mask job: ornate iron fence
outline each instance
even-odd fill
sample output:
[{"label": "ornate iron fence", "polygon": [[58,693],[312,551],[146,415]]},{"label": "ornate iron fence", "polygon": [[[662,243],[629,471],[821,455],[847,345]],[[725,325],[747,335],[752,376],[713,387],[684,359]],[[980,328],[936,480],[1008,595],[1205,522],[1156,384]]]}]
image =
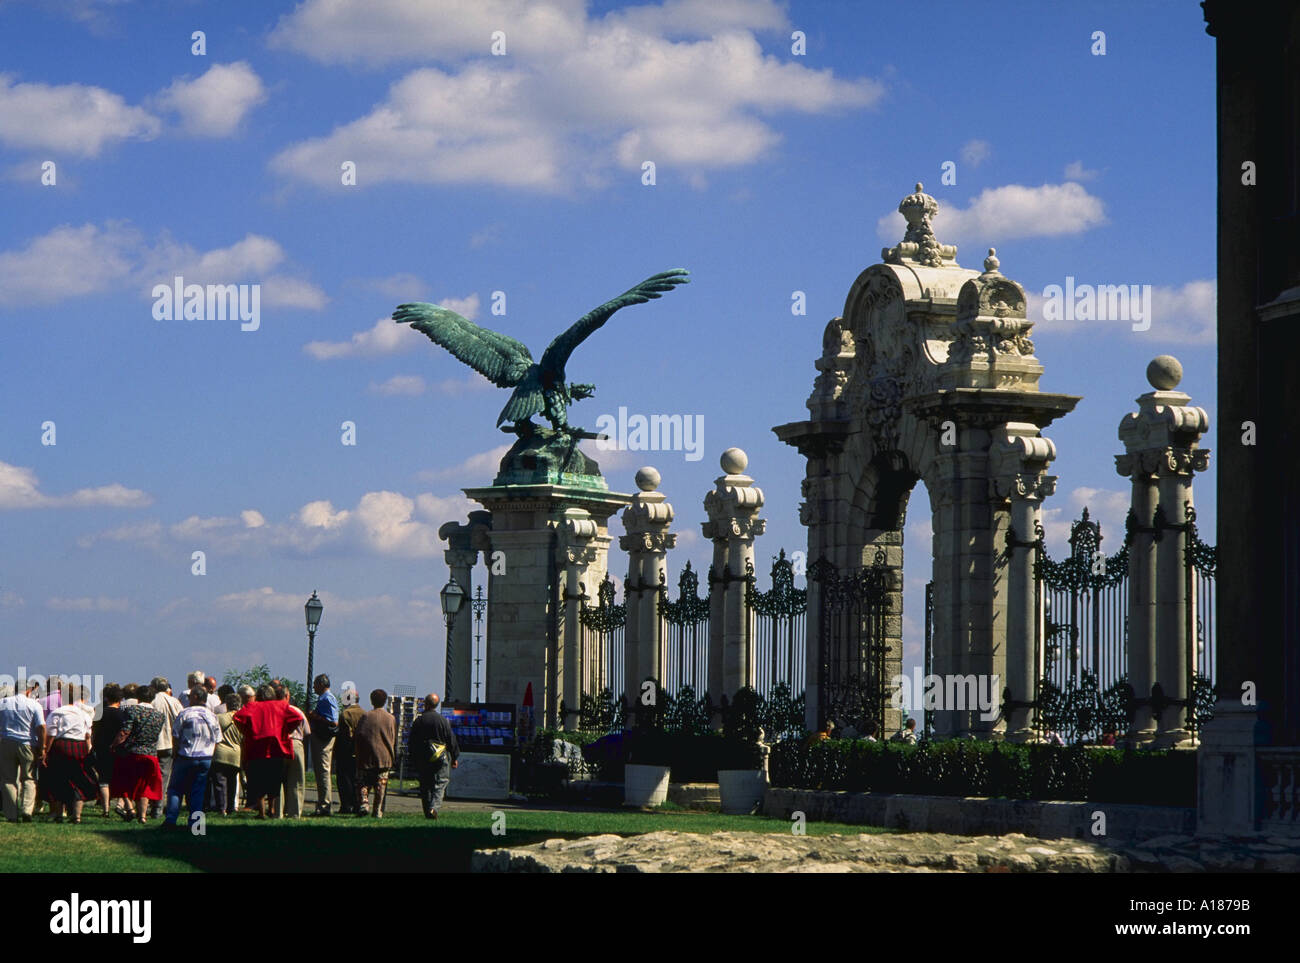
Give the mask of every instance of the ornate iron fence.
[{"label": "ornate iron fence", "polygon": [[878,734],[883,734],[888,695],[886,621],[889,606],[890,570],[886,567],[884,552],[879,551],[873,564],[856,572],[841,573],[824,557],[809,567],[809,577],[818,583],[820,600],[817,634],[820,705],[818,710],[820,724],[832,719],[840,729],[851,726],[864,734],[874,725]]},{"label": "ornate iron fence", "polygon": [[1186,575],[1187,625],[1186,657],[1188,665],[1187,677],[1191,682],[1191,701],[1186,718],[1187,728],[1196,735],[1212,717],[1216,695],[1213,682],[1216,653],[1215,615],[1214,610],[1217,564],[1217,548],[1201,541],[1196,525],[1196,510],[1188,502],[1184,507],[1186,528],[1185,569]]},{"label": "ornate iron fence", "polygon": [[678,580],[678,599],[672,602],[668,597],[666,578],[662,573],[659,594],[659,611],[661,622],[660,663],[663,689],[667,692],[677,692],[686,686],[696,693],[708,692],[708,667],[710,606],[708,597],[699,598],[699,579],[688,560]]},{"label": "ornate iron fence", "polygon": [[806,631],[807,589],[795,588],[793,564],[782,548],[772,564],[771,575],[772,588],[764,593],[756,590],[752,563],[747,565],[746,604],[755,617],[753,645],[755,690],[765,699],[771,698],[779,683],[786,683],[784,698],[790,698],[792,693],[802,693],[806,686]]},{"label": "ornate iron fence", "polygon": [[618,699],[625,685],[624,668],[624,635],[626,623],[626,603],[615,603],[615,586],[607,573],[597,590],[597,604],[593,606],[583,603],[578,616],[583,630],[581,650],[583,663],[581,673],[586,691],[599,693],[608,688]]},{"label": "ornate iron fence", "polygon": [[1111,724],[1124,731],[1132,709],[1132,691],[1127,681],[1128,539],[1117,553],[1107,557],[1101,550],[1103,536],[1099,522],[1091,520],[1086,506],[1079,519],[1071,524],[1070,555],[1058,562],[1047,556],[1043,527],[1037,526],[1035,573],[1043,620],[1037,633],[1037,684],[1035,724],[1041,734],[1058,733],[1064,742],[1098,738]]},{"label": "ornate iron fence", "polygon": [[[929,678],[933,673],[934,598],[934,581],[926,583],[925,591],[923,673],[923,678]],[[923,735],[928,738],[934,735],[934,708],[923,708],[922,714],[923,726]],[[925,703],[920,693],[913,693],[913,700]],[[909,710],[915,711],[915,706],[908,706]]]},{"label": "ornate iron fence", "polygon": [[[1071,555],[1059,562],[1047,557],[1041,525],[1036,529],[1036,570],[1043,621],[1039,629],[1038,661],[1039,670],[1035,723],[1040,732],[1057,731],[1066,742],[1094,739],[1111,727],[1120,733],[1130,728],[1138,694],[1132,690],[1127,677],[1128,548],[1137,526],[1131,514],[1123,547],[1111,557],[1101,552],[1102,530],[1085,508],[1079,520],[1071,524]],[[1184,530],[1186,534],[1185,567],[1186,641],[1185,656],[1191,691],[1185,725],[1194,735],[1211,719],[1215,696],[1213,684],[1215,657],[1214,607],[1217,558],[1216,549],[1201,540],[1197,531],[1195,509],[1184,505],[1185,524],[1169,524],[1162,510],[1156,513],[1154,531]]]}]

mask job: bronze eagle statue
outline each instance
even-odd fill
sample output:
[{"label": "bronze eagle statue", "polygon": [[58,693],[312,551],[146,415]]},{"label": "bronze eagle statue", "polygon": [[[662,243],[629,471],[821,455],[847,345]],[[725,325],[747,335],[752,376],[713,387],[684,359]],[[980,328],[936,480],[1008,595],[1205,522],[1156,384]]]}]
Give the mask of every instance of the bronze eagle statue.
[{"label": "bronze eagle statue", "polygon": [[594,384],[567,383],[565,367],[573,350],[621,308],[655,299],[680,284],[688,283],[688,270],[674,269],[654,275],[581,317],[549,344],[540,361],[535,363],[527,347],[516,339],[480,326],[453,311],[434,304],[419,302],[400,304],[391,316],[395,322],[408,323],[499,387],[515,389],[497,419],[498,427],[509,421],[513,426],[502,430],[528,435],[538,429],[530,418],[542,413],[558,433],[579,434],[568,424],[567,409],[573,402],[593,396]]}]

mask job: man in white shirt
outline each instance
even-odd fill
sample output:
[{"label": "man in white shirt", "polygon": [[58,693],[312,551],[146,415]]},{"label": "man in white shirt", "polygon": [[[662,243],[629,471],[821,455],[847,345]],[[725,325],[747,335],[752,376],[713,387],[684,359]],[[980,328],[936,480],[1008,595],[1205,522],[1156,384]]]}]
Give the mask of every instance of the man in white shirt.
[{"label": "man in white shirt", "polygon": [[43,708],[31,695],[37,686],[29,686],[26,695],[17,695],[8,683],[0,686],[0,783],[2,787],[4,816],[10,822],[32,822],[36,800],[36,768],[43,758],[46,727]]},{"label": "man in white shirt", "polygon": [[[156,693],[152,703],[153,708],[161,712],[164,717],[164,724],[160,732],[157,745],[157,754],[162,774],[163,786],[169,785],[173,762],[173,739],[172,728],[176,718],[184,708],[180,702],[172,696],[170,682],[164,677],[155,677],[150,684]],[[159,808],[159,801],[150,801],[149,818],[156,816]]]},{"label": "man in white shirt", "polygon": [[221,738],[221,730],[215,716],[207,706],[207,690],[200,684],[194,686],[188,695],[190,705],[178,713],[172,725],[174,756],[172,771],[167,790],[167,798],[163,828],[176,828],[182,794],[187,796],[190,821],[202,811],[208,776],[214,751]]}]

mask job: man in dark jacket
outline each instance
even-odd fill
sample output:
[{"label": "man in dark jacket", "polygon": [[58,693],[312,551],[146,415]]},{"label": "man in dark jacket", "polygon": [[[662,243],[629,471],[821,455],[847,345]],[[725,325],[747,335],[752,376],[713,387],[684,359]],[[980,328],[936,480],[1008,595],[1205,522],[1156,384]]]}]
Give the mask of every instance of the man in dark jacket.
[{"label": "man in dark jacket", "polygon": [[459,746],[448,721],[437,711],[441,698],[435,693],[431,693],[424,699],[424,712],[411,724],[408,748],[410,757],[416,764],[422,802],[426,818],[436,819],[449,781],[451,770],[458,767]]}]

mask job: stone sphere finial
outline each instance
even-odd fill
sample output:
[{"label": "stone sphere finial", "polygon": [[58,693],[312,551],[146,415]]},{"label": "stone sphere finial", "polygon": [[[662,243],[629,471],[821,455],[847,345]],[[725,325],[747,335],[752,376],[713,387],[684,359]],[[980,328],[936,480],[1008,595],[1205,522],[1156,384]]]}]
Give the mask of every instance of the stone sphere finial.
[{"label": "stone sphere finial", "polygon": [[986,273],[995,273],[999,272],[1000,262],[996,255],[996,249],[991,246],[988,250],[988,255],[984,261],[984,268]]},{"label": "stone sphere finial", "polygon": [[1180,382],[1183,375],[1183,369],[1181,363],[1174,357],[1170,355],[1160,355],[1152,360],[1148,365],[1146,375],[1151,386],[1158,390],[1173,390]]},{"label": "stone sphere finial", "polygon": [[651,492],[657,490],[661,482],[661,475],[659,471],[653,467],[645,466],[637,471],[635,477],[635,481],[639,489],[644,492]]},{"label": "stone sphere finial", "polygon": [[735,475],[743,473],[748,465],[748,456],[743,450],[737,447],[732,447],[724,451],[720,459],[720,466],[726,474]]}]

